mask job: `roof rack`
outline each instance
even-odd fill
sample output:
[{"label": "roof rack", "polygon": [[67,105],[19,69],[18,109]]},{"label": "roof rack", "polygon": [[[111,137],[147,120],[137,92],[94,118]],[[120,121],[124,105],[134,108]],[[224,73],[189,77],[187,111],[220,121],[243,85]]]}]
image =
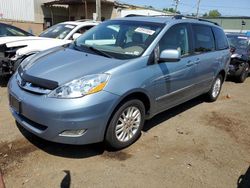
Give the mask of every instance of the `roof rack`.
[{"label": "roof rack", "polygon": [[[160,15],[148,15],[148,16],[149,16],[154,17],[162,17],[160,16],[168,17],[172,17],[172,19],[194,19],[200,21],[208,22],[218,26],[221,26],[218,23],[204,19],[200,18],[198,18],[190,16],[186,16],[179,14],[164,14]],[[130,14],[125,16],[126,17],[132,17],[143,16],[147,17],[147,16],[147,15],[142,15],[133,14]]]},{"label": "roof rack", "polygon": [[78,20],[74,20],[77,22],[82,22],[89,21],[93,21],[95,20],[87,19],[82,19]]},{"label": "roof rack", "polygon": [[191,16],[177,15],[173,15],[172,19],[195,19],[199,21],[202,21],[211,23],[216,25],[219,26],[219,24],[215,22],[200,18],[193,17]]},{"label": "roof rack", "polygon": [[129,14],[123,17],[139,17],[144,16],[146,15],[133,14]]}]

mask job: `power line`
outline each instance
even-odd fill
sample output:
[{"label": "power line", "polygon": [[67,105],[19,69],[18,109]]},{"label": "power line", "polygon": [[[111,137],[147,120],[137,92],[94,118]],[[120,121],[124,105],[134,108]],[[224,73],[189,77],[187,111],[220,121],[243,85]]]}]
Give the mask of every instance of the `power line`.
[{"label": "power line", "polygon": [[200,5],[200,1],[202,0],[198,0],[197,7],[196,17],[198,17]]},{"label": "power line", "polygon": [[[202,6],[204,10],[204,7],[219,8],[234,9],[249,9],[249,6],[248,8],[246,7],[237,7],[227,6],[223,6],[209,5],[200,5],[201,8]],[[180,4],[188,7],[192,7],[193,5],[185,3],[178,3]]]},{"label": "power line", "polygon": [[180,0],[174,0],[175,4],[175,14],[177,11]]}]

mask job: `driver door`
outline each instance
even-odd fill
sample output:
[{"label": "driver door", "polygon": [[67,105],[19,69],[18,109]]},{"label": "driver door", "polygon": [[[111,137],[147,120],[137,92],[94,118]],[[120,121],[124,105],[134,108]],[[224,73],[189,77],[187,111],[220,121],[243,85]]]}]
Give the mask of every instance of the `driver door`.
[{"label": "driver door", "polygon": [[164,50],[171,49],[179,50],[181,54],[181,59],[177,62],[163,62],[156,64],[152,65],[152,70],[153,68],[155,73],[154,80],[154,93],[156,105],[158,106],[158,110],[162,110],[170,108],[187,100],[193,97],[193,89],[195,77],[196,76],[194,59],[191,55],[192,43],[190,39],[191,34],[189,24],[178,24],[171,27],[165,34],[162,38],[159,43],[159,47],[160,53]]}]

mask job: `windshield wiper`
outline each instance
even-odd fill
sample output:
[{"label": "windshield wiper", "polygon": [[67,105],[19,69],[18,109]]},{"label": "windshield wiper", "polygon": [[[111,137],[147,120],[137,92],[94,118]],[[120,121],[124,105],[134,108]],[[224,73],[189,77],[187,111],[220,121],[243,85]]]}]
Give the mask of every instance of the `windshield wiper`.
[{"label": "windshield wiper", "polygon": [[95,52],[97,54],[110,58],[114,58],[114,57],[107,53],[92,46],[84,45],[80,45],[86,47],[91,50]]},{"label": "windshield wiper", "polygon": [[96,53],[97,54],[110,58],[114,58],[113,56],[103,51],[91,46],[85,45],[77,45],[76,41],[74,41],[74,48],[77,50],[81,50],[81,51],[85,48],[86,50],[86,48]]}]

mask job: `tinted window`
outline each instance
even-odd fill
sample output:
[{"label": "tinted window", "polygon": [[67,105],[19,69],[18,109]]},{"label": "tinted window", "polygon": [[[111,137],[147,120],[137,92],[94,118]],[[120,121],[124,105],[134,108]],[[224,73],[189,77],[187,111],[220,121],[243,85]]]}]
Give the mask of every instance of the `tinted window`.
[{"label": "tinted window", "polygon": [[165,34],[159,42],[160,52],[167,49],[176,49],[180,51],[181,53],[181,55],[187,55],[190,53],[189,46],[188,29],[186,24],[179,24],[171,27]]},{"label": "tinted window", "polygon": [[5,36],[31,36],[33,35],[29,33],[17,28],[12,26],[4,25],[1,24],[0,27],[0,37]]},{"label": "tinted window", "polygon": [[201,53],[203,52],[207,52],[215,50],[215,44],[213,34],[211,28],[209,26],[197,25],[193,25],[194,36],[195,48],[194,47],[195,52]]},{"label": "tinted window", "polygon": [[85,26],[80,28],[74,33],[73,33],[69,39],[69,40],[73,40],[73,35],[76,33],[83,34],[84,33],[93,27],[93,25],[89,26]]},{"label": "tinted window", "polygon": [[213,30],[215,36],[216,44],[216,49],[221,50],[229,48],[229,47],[226,36],[225,35],[223,31],[223,30],[214,27]]},{"label": "tinted window", "polygon": [[75,32],[78,33],[83,34],[84,33],[88,30],[92,28],[94,26],[85,26],[80,28]]}]

